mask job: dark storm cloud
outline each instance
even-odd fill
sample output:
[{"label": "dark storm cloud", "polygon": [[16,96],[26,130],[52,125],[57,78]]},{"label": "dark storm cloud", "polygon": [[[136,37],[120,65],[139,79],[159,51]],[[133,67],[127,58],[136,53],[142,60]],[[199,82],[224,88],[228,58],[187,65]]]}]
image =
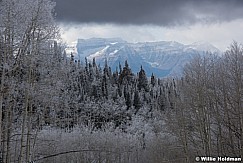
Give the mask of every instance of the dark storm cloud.
[{"label": "dark storm cloud", "polygon": [[129,24],[134,24],[138,25],[145,24],[150,24],[166,26],[185,24],[190,24],[198,22],[206,22],[210,23],[215,22],[229,21],[234,20],[239,18],[243,18],[243,0],[55,0],[57,3],[56,10],[57,16],[57,20],[61,22],[91,23],[106,23]]}]

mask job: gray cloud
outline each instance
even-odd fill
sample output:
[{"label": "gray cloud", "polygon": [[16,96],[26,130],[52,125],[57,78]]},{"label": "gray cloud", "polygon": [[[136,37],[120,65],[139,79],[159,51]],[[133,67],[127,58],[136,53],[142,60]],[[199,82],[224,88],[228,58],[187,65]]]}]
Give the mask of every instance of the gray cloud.
[{"label": "gray cloud", "polygon": [[198,22],[208,23],[217,22],[229,21],[241,18],[243,18],[243,0],[56,0],[57,4],[56,8],[57,18],[59,22],[89,23],[104,23],[127,24],[133,24],[137,25],[148,24],[168,26],[186,24],[192,24]]}]

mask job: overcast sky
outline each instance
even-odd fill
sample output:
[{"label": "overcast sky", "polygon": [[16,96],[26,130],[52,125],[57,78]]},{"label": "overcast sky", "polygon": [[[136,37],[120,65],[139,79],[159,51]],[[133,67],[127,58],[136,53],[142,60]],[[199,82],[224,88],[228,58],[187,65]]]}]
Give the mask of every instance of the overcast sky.
[{"label": "overcast sky", "polygon": [[69,43],[76,41],[79,38],[104,37],[120,37],[130,42],[152,41],[167,40],[177,41],[185,44],[189,44],[194,42],[203,41],[210,42],[220,49],[225,50],[233,40],[243,43],[243,0],[56,0],[57,4],[56,8],[57,18],[61,28],[63,40]]}]

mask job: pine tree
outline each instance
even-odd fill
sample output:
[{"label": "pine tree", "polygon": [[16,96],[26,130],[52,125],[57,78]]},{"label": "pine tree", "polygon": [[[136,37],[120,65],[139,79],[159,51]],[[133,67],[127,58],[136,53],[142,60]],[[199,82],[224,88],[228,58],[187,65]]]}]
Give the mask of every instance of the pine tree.
[{"label": "pine tree", "polygon": [[137,85],[139,90],[144,89],[147,93],[149,91],[148,84],[148,82],[145,71],[143,69],[141,65],[141,69],[138,75],[138,85]]},{"label": "pine tree", "polygon": [[115,72],[113,72],[112,79],[112,84],[118,84],[118,74],[117,67]]},{"label": "pine tree", "polygon": [[96,62],[94,57],[93,59],[92,66],[95,67],[96,67]]},{"label": "pine tree", "polygon": [[134,105],[136,112],[135,110],[135,115],[141,107],[142,106],[141,101],[139,96],[139,92],[137,91],[135,91],[134,98],[133,107]]},{"label": "pine tree", "polygon": [[127,110],[131,108],[132,105],[131,96],[129,92],[127,92],[126,97],[126,102]]},{"label": "pine tree", "polygon": [[86,56],[85,59],[85,66],[86,74],[89,74],[89,64]]},{"label": "pine tree", "polygon": [[71,52],[70,56],[71,58],[70,62],[74,62],[74,56],[72,52]]},{"label": "pine tree", "polygon": [[122,86],[119,84],[117,84],[118,89],[118,93],[121,98],[122,96]]},{"label": "pine tree", "polygon": [[95,97],[93,98],[98,98],[97,88],[96,85],[92,85],[92,92],[91,96]]},{"label": "pine tree", "polygon": [[151,85],[154,87],[156,83],[156,80],[154,74],[152,72],[151,79]]},{"label": "pine tree", "polygon": [[119,84],[130,84],[132,80],[133,76],[131,69],[129,67],[127,60],[125,61],[125,65],[119,77]]},{"label": "pine tree", "polygon": [[108,83],[107,79],[108,81],[107,76],[106,74],[103,74],[102,85],[102,90],[103,98],[104,96],[107,100],[108,98]]},{"label": "pine tree", "polygon": [[109,76],[109,67],[107,62],[107,58],[105,61],[105,65],[103,70],[103,74],[107,76],[108,78]]},{"label": "pine tree", "polygon": [[119,75],[121,75],[122,71],[122,67],[119,61]]}]

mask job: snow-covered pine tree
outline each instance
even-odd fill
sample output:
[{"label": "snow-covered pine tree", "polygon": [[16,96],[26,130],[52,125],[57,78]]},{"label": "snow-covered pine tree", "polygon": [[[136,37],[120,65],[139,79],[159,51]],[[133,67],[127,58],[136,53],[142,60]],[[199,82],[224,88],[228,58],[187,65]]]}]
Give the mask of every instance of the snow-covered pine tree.
[{"label": "snow-covered pine tree", "polygon": [[138,75],[138,86],[137,84],[138,90],[144,89],[147,93],[149,90],[148,82],[145,71],[143,70],[142,65]]},{"label": "snow-covered pine tree", "polygon": [[134,96],[133,105],[135,109],[135,113],[133,114],[136,114],[141,107],[142,106],[139,94],[140,93],[136,90],[134,94]]}]

